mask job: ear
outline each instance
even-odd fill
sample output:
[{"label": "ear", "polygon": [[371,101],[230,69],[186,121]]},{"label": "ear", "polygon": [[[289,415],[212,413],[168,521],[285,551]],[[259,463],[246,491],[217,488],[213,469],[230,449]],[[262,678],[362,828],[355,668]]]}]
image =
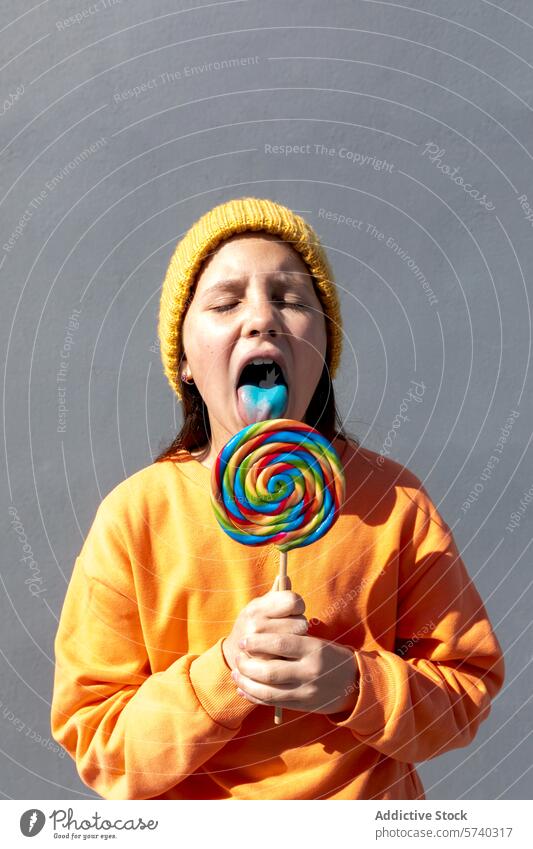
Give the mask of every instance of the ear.
[{"label": "ear", "polygon": [[184,353],[183,355],[180,359],[179,364],[179,374],[180,380],[183,373],[188,371],[188,362],[186,357]]}]

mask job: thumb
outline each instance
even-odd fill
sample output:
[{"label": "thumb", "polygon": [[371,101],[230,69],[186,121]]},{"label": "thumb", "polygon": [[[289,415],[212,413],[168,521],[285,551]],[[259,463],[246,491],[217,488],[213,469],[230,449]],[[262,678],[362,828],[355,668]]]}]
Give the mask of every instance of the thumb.
[{"label": "thumb", "polygon": [[[277,575],[273,584],[271,591],[278,591],[280,588],[280,582],[279,575]],[[286,575],[285,580],[285,584],[284,589],[288,590],[292,590],[292,585],[290,577]]]}]

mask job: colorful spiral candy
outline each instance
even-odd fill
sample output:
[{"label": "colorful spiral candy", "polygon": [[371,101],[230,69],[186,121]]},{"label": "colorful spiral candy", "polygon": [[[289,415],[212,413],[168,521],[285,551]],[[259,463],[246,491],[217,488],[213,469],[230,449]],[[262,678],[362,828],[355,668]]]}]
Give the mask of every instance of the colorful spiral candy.
[{"label": "colorful spiral candy", "polygon": [[306,424],[292,419],[271,419],[249,425],[233,436],[221,450],[212,469],[211,482],[211,501],[217,521],[228,536],[245,545],[258,545],[273,544],[282,552],[309,545],[323,536],[331,527],[338,517],[345,493],[345,480],[343,467],[333,445],[319,432]]}]

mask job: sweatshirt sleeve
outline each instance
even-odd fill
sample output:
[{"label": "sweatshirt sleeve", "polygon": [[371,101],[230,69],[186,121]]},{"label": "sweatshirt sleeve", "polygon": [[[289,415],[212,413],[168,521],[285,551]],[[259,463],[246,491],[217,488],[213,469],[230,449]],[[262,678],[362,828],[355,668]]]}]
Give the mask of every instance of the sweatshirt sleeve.
[{"label": "sweatshirt sleeve", "polygon": [[146,799],[159,796],[199,769],[238,732],[243,721],[255,706],[238,695],[222,650],[223,637],[200,655],[186,654],[173,661],[164,671],[151,672],[127,551],[112,523],[103,519],[100,511],[76,561],[65,599],[54,646],[56,659],[51,714],[52,737],[74,758],[81,780],[105,799]]},{"label": "sweatshirt sleeve", "polygon": [[348,727],[357,739],[391,758],[410,763],[431,759],[449,750],[466,746],[473,740],[481,723],[488,717],[492,700],[502,687],[504,676],[504,658],[481,598],[469,577],[451,532],[420,484],[415,519],[404,527],[399,555],[398,598],[395,650],[356,650],[355,655],[360,675],[355,706],[349,715],[341,714],[328,715],[328,720],[338,727]]}]

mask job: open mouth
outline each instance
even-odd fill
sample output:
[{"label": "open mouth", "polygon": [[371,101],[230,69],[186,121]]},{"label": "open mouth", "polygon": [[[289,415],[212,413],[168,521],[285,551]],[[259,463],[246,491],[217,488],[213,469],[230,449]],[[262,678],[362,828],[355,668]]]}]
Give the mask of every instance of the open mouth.
[{"label": "open mouth", "polygon": [[238,412],[242,420],[247,424],[283,417],[287,410],[289,393],[288,384],[282,368],[273,360],[269,358],[258,358],[246,364],[241,373],[236,387]]},{"label": "open mouth", "polygon": [[252,385],[260,388],[269,389],[274,386],[279,385],[288,386],[286,379],[281,368],[276,362],[271,359],[264,359],[260,358],[249,363],[244,367],[237,384],[237,389],[244,385]]}]

